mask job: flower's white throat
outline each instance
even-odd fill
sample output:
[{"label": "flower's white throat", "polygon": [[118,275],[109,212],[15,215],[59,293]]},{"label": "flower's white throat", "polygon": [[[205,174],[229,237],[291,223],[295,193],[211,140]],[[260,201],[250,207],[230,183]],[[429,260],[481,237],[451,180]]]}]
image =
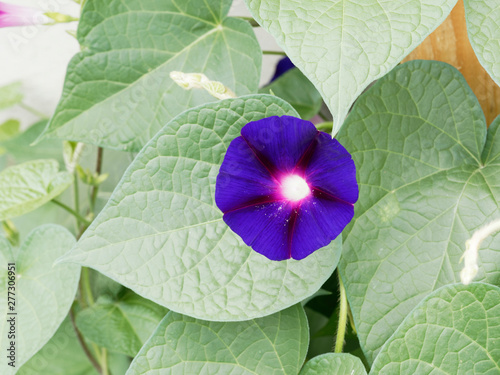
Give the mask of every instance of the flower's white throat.
[{"label": "flower's white throat", "polygon": [[285,198],[293,202],[301,200],[305,198],[311,194],[311,191],[306,181],[301,177],[297,175],[289,175],[284,178],[281,183],[282,189],[282,193]]}]

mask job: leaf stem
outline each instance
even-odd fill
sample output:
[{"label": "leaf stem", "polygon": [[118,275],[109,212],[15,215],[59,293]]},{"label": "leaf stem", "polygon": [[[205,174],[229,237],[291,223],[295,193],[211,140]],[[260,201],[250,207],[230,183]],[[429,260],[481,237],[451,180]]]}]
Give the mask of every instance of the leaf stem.
[{"label": "leaf stem", "polygon": [[325,122],[323,122],[316,125],[317,130],[322,131],[328,133],[330,133],[332,130],[333,126],[333,122],[329,121]]},{"label": "leaf stem", "polygon": [[[80,208],[79,189],[78,176],[76,172],[74,174],[74,183],[73,187],[74,201],[75,210],[76,212],[80,212]],[[80,226],[80,224],[77,220],[76,231],[78,233]]]},{"label": "leaf stem", "polygon": [[102,375],[109,375],[108,369],[107,358],[107,351],[104,347],[102,350],[101,361],[102,371]]},{"label": "leaf stem", "polygon": [[42,119],[46,120],[49,119],[49,116],[48,116],[34,108],[30,106],[23,102],[19,103],[19,106],[28,111],[34,115],[41,118]]},{"label": "leaf stem", "polygon": [[262,51],[263,55],[281,55],[286,56],[286,53],[283,51],[270,51],[264,50]]},{"label": "leaf stem", "polygon": [[88,306],[92,306],[94,304],[94,300],[92,292],[90,283],[89,270],[87,267],[82,267],[81,280],[81,282],[83,286],[83,290],[85,293],[85,299]]},{"label": "leaf stem", "polygon": [[75,332],[78,340],[84,352],[93,366],[97,371],[99,374],[103,374],[101,366],[99,364],[93,356],[85,342],[85,341],[81,333],[78,329],[76,325],[74,313],[73,309],[70,309],[70,318]]},{"label": "leaf stem", "polygon": [[252,17],[238,16],[239,17],[235,17],[249,22],[252,27],[260,27],[260,26],[257,21],[253,18]]},{"label": "leaf stem", "polygon": [[353,333],[357,335],[357,331],[356,327],[354,323],[354,319],[349,305],[348,311],[348,315],[349,323],[351,326],[351,330],[352,328]]},{"label": "leaf stem", "polygon": [[339,280],[340,302],[339,320],[338,323],[337,333],[334,351],[336,353],[341,353],[343,349],[344,341],[346,330],[347,317],[348,305],[345,288],[339,272],[337,271]]},{"label": "leaf stem", "polygon": [[81,223],[86,226],[90,225],[90,222],[83,217],[77,212],[65,204],[57,200],[53,199],[52,202],[59,206],[71,214]]},{"label": "leaf stem", "polygon": [[[102,170],[103,156],[103,149],[102,147],[98,147],[96,165],[96,167],[95,171],[97,176],[101,175]],[[95,205],[99,188],[99,186],[95,184],[92,189],[90,200],[90,209],[92,214],[94,213],[95,209]]]}]

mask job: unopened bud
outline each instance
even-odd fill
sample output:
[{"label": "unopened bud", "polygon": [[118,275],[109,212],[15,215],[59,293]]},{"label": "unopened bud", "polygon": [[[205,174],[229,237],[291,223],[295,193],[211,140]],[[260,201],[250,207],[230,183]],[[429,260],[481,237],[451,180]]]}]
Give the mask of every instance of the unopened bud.
[{"label": "unopened bud", "polygon": [[200,73],[185,73],[176,71],[170,72],[170,77],[180,86],[187,90],[194,89],[205,89],[209,94],[218,99],[222,99],[235,98],[236,96],[233,92],[222,83],[218,81],[212,81],[207,78],[204,74]]},{"label": "unopened bud", "polygon": [[77,21],[80,19],[71,16],[55,12],[47,12],[43,14],[48,17],[52,20],[55,21],[51,24],[58,23],[67,23]]},{"label": "unopened bud", "polygon": [[85,146],[83,143],[77,142],[67,141],[63,141],[63,156],[66,168],[69,173],[73,174],[75,170],[76,165],[77,165],[81,155]]}]

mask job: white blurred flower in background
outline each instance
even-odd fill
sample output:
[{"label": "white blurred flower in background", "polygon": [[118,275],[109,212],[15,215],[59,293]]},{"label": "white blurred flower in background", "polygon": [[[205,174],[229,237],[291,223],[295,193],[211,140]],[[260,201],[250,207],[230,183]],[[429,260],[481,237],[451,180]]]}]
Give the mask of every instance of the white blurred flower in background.
[{"label": "white blurred flower in background", "polygon": [[8,3],[2,2],[0,0],[0,28],[9,27],[24,26],[28,25],[44,23],[45,21],[43,14],[41,10],[35,8],[25,7]]},{"label": "white blurred flower in background", "polygon": [[[56,24],[49,26],[40,24],[28,25],[16,27],[0,27],[0,87],[18,81],[22,82],[22,90],[25,104],[48,116],[53,113],[60,98],[63,86],[67,66],[70,60],[79,50],[79,45],[76,39],[67,32],[76,32],[77,22]],[[18,6],[31,8],[38,12],[38,17],[47,12],[55,12],[69,15],[75,17],[79,17],[80,5],[72,0],[9,0],[1,3]],[[0,112],[0,124],[9,119],[17,119],[21,121],[21,128],[27,128],[40,118],[18,105]],[[282,56],[276,55],[264,55],[261,85],[269,82],[273,74],[276,63]],[[263,49],[277,51],[281,50],[271,36],[261,28],[254,29]],[[235,0],[230,12],[231,16],[251,16],[242,0]],[[38,23],[39,17],[34,20]],[[46,22],[51,21],[46,17]]]},{"label": "white blurred flower in background", "polygon": [[[72,56],[79,51],[79,45],[75,38],[68,34],[67,30],[76,30],[77,22],[46,26],[40,24],[0,28],[0,87],[18,81],[22,82],[23,101],[28,105],[47,115],[51,115],[56,106],[61,94],[67,65]],[[80,5],[71,0],[15,0],[15,5],[38,9],[41,13],[50,12],[57,12],[77,17],[79,16]],[[39,118],[19,106],[15,106],[0,112],[0,124],[11,118],[20,120],[23,128],[27,127],[39,119]],[[13,4],[13,0],[9,0],[9,4]]]}]

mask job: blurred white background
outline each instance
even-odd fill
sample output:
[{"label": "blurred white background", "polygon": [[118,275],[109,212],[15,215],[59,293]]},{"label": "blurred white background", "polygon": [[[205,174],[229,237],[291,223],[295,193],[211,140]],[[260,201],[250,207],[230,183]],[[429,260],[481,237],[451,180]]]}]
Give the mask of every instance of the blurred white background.
[{"label": "blurred white background", "polygon": [[[61,94],[67,65],[72,56],[80,50],[75,38],[65,31],[76,31],[77,23],[73,23],[50,26],[39,25],[10,28],[0,28],[0,86],[17,81],[22,81],[26,104],[49,116],[53,113]],[[31,7],[70,15],[75,17],[79,16],[80,6],[71,0],[2,0],[3,2]],[[17,106],[0,112],[0,123],[8,119],[13,118],[20,120],[23,128],[27,127],[37,120],[35,116]],[[264,55],[261,84],[267,83],[273,74],[276,62],[282,57],[275,55]],[[281,50],[271,36],[261,28],[254,28],[263,49],[275,51]],[[235,0],[229,15],[238,16],[250,16],[243,0]]]}]

